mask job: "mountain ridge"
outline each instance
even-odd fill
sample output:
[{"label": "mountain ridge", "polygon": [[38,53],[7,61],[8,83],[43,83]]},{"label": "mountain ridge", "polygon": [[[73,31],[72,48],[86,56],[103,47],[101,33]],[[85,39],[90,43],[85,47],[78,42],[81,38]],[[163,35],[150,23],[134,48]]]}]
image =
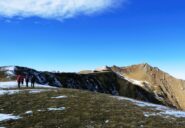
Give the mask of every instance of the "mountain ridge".
[{"label": "mountain ridge", "polygon": [[[93,71],[88,71],[80,73],[63,73],[57,72],[59,73],[49,72],[41,72],[30,68],[15,66],[14,75],[6,75],[6,71],[10,72],[12,70],[5,70],[6,69],[13,69],[4,65],[4,72],[5,71],[4,77],[7,77],[7,80],[15,80],[15,74],[21,73],[25,75],[27,74],[36,75],[38,84],[46,84],[57,87],[70,88],[81,89],[96,92],[106,93],[114,95],[126,96],[127,97],[158,104],[169,106],[174,108],[181,109],[185,110],[185,105],[182,100],[185,99],[185,81],[177,79],[174,77],[156,67],[153,67],[146,63],[141,64],[133,65],[124,67],[113,66],[111,67],[106,66],[98,68]],[[0,79],[2,76],[3,67],[0,67]]]}]

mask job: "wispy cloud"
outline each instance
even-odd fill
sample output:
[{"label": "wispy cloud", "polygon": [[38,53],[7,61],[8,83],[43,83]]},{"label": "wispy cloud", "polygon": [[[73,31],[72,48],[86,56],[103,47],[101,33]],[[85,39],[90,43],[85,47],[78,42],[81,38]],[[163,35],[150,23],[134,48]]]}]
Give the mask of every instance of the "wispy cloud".
[{"label": "wispy cloud", "polygon": [[107,10],[109,10],[118,6],[121,5],[127,1],[125,0],[0,0],[0,16],[5,17],[11,18],[16,16],[21,17],[30,17],[35,16],[43,18],[54,19],[63,19],[70,18],[74,17],[78,15],[88,15],[101,12]]}]

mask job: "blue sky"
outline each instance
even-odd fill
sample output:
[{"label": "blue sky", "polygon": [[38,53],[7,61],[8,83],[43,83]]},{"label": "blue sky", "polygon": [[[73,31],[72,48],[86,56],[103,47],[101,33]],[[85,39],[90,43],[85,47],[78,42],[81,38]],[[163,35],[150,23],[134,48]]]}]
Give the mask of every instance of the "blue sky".
[{"label": "blue sky", "polygon": [[[1,58],[0,65],[18,65],[32,67],[41,70],[78,71],[84,69],[93,69],[100,66],[107,65],[114,65],[123,66],[147,62],[164,70],[179,78],[185,79],[185,61],[184,57],[185,53],[185,15],[184,0],[149,0],[131,0],[123,1],[119,3],[112,3],[100,5],[92,5],[91,3],[84,3],[83,7],[87,8],[79,11],[79,7],[74,10],[69,9],[66,14],[66,12],[53,13],[51,14],[45,11],[37,10],[44,13],[35,13],[31,9],[29,13],[24,11],[24,7],[19,13],[15,8],[11,9],[5,5],[0,3],[0,7],[6,7],[7,11],[0,9],[0,44],[1,48],[0,52]],[[107,0],[99,0],[101,4]],[[92,10],[98,7],[102,7],[97,10]],[[67,13],[70,16],[66,16]]]}]

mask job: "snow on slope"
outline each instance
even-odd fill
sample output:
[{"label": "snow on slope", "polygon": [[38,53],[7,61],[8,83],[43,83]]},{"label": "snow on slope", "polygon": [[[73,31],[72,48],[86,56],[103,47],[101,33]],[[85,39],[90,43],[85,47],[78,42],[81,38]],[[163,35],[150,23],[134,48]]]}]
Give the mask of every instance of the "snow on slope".
[{"label": "snow on slope", "polygon": [[166,117],[170,116],[178,118],[185,118],[185,112],[183,111],[181,111],[170,108],[160,105],[158,105],[150,103],[139,101],[132,99],[124,97],[116,96],[112,96],[112,97],[117,99],[119,100],[123,100],[130,101],[136,105],[140,107],[145,107],[149,108],[153,110],[157,110],[159,112],[144,112],[144,116],[146,117],[153,116],[166,116]]},{"label": "snow on slope", "polygon": [[1,67],[0,71],[5,71],[7,75],[14,75],[15,66],[4,66],[6,67]]},{"label": "snow on slope", "polygon": [[149,86],[149,82],[145,81],[141,81],[129,78],[124,75],[121,74],[117,72],[115,72],[117,75],[126,80],[130,82],[135,85],[137,85],[141,87],[145,87],[145,84],[148,84]]},{"label": "snow on slope", "polygon": [[[10,81],[8,82],[0,82],[0,89],[4,89],[17,88],[17,82],[15,81]],[[57,88],[55,87],[54,87],[47,85],[35,84],[35,87],[42,88]],[[20,86],[22,87],[26,87],[25,84],[24,86]],[[30,85],[29,84],[29,86],[30,86]]]}]

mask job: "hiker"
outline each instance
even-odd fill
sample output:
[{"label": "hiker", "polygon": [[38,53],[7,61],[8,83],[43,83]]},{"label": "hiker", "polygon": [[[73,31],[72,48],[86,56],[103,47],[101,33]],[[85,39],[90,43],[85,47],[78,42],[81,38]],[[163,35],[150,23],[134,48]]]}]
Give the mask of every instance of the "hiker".
[{"label": "hiker", "polygon": [[26,75],[25,79],[26,83],[26,87],[28,88],[30,86],[28,86],[30,78],[29,79],[29,75]]},{"label": "hiker", "polygon": [[24,85],[24,76],[22,74],[20,77],[21,84]]},{"label": "hiker", "polygon": [[35,88],[34,87],[36,81],[36,77],[33,75],[31,78],[31,87]]},{"label": "hiker", "polygon": [[18,88],[20,88],[21,80],[21,75],[17,75],[17,79],[16,77],[17,80]]}]

